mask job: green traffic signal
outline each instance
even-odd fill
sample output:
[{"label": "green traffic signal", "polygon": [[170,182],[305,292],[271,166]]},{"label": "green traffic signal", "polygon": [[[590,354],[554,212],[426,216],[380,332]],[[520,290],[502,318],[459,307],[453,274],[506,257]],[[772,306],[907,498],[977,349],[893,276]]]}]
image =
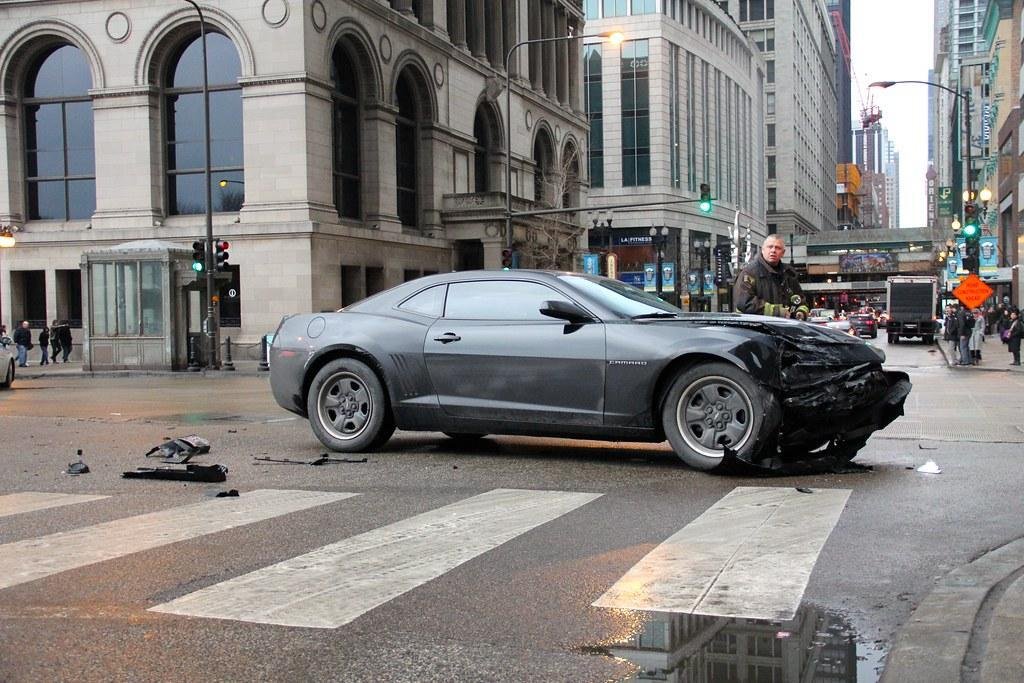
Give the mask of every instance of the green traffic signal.
[{"label": "green traffic signal", "polygon": [[979,233],[979,228],[978,224],[974,223],[968,223],[964,225],[962,230],[963,234],[966,238],[970,238],[975,236]]},{"label": "green traffic signal", "polygon": [[204,264],[202,262],[198,261],[194,261],[192,264],[192,269],[197,272],[202,272],[204,268]]},{"label": "green traffic signal", "polygon": [[710,186],[706,183],[702,183],[700,186],[700,199],[698,205],[699,210],[703,213],[707,214],[711,213],[713,207],[712,203],[712,199],[710,191]]}]

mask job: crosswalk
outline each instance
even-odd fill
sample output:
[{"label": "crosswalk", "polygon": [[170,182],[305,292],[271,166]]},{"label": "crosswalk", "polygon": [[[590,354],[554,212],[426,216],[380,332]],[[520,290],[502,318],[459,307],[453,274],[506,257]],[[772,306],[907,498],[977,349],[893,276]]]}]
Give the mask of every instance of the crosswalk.
[{"label": "crosswalk", "polygon": [[[494,489],[450,503],[179,596],[149,608],[154,613],[296,627],[334,629],[479,557],[516,538],[530,539],[531,531],[572,514],[575,533],[587,534],[588,505],[603,497],[601,493],[506,489]],[[849,490],[817,489],[810,493],[783,487],[738,487],[652,550],[593,602],[594,609],[641,610],[783,620],[794,615],[820,552],[846,505]],[[244,492],[240,497],[214,499],[12,542],[0,543],[0,604],[6,589],[60,573],[245,526],[261,524],[290,513],[336,504],[360,506],[360,494],[344,492],[264,489]],[[0,518],[26,513],[43,513],[71,505],[87,505],[107,497],[25,492],[0,495]]]}]

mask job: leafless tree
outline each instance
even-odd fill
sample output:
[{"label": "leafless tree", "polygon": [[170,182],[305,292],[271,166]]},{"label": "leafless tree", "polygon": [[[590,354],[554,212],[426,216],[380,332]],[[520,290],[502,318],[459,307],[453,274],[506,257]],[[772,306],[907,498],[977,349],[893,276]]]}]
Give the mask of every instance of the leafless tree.
[{"label": "leafless tree", "polygon": [[[526,239],[516,245],[520,255],[520,266],[526,268],[573,270],[583,229],[578,224],[576,211],[535,216],[526,230]],[[543,197],[538,199],[553,208],[574,207],[579,204],[579,154],[576,146],[568,146],[559,166],[551,169],[538,169],[542,175],[540,185],[543,189]]]}]

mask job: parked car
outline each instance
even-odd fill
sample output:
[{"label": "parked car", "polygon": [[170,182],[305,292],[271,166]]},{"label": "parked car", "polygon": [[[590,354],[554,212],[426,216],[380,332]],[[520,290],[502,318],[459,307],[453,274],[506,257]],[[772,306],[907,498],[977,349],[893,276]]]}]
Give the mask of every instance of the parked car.
[{"label": "parked car", "polygon": [[360,453],[381,447],[397,429],[443,432],[452,438],[475,439],[492,434],[536,435],[620,441],[669,442],[677,455],[694,468],[711,470],[734,458],[763,467],[777,467],[783,460],[825,457],[852,458],[872,433],[898,417],[911,387],[907,374],[883,370],[884,352],[848,335],[795,320],[728,313],[687,313],[630,285],[604,277],[544,271],[459,271],[406,282],[335,312],[291,315],[281,321],[270,348],[270,383],[275,400],[285,409],[308,418],[314,434],[329,450]]},{"label": "parked car", "polygon": [[854,336],[857,336],[853,330],[850,322],[847,318],[843,317],[842,318],[832,319],[825,323],[826,326],[837,331]]},{"label": "parked car", "polygon": [[809,311],[807,321],[817,324],[824,324],[835,318],[835,309],[814,308]]},{"label": "parked car", "polygon": [[15,375],[15,347],[10,337],[3,337],[0,341],[0,389],[10,388],[13,383]]},{"label": "parked car", "polygon": [[850,327],[854,334],[861,336],[866,336],[872,338],[877,338],[878,332],[878,327],[873,315],[869,314],[857,314],[849,316],[849,321]]}]

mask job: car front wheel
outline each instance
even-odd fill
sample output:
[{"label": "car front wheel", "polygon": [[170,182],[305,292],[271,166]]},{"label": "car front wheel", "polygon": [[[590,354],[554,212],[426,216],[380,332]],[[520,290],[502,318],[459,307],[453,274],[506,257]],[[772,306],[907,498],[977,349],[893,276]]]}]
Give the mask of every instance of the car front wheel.
[{"label": "car front wheel", "polygon": [[310,387],[307,399],[307,412],[313,432],[324,445],[335,452],[362,452],[376,449],[389,439],[394,430],[394,423],[390,412],[384,387],[375,373],[365,363],[351,358],[343,358],[330,361],[316,375]]},{"label": "car front wheel", "polygon": [[740,459],[748,459],[762,442],[760,437],[770,434],[779,419],[767,415],[763,391],[749,375],[738,368],[725,363],[707,363],[693,366],[682,371],[672,383],[662,409],[662,421],[665,434],[677,455],[688,465],[696,469],[711,470],[724,464],[726,447],[735,452]]},{"label": "car front wheel", "polygon": [[0,384],[0,388],[8,388],[12,386],[15,374],[14,363],[12,359],[8,364],[4,376],[4,380]]}]

